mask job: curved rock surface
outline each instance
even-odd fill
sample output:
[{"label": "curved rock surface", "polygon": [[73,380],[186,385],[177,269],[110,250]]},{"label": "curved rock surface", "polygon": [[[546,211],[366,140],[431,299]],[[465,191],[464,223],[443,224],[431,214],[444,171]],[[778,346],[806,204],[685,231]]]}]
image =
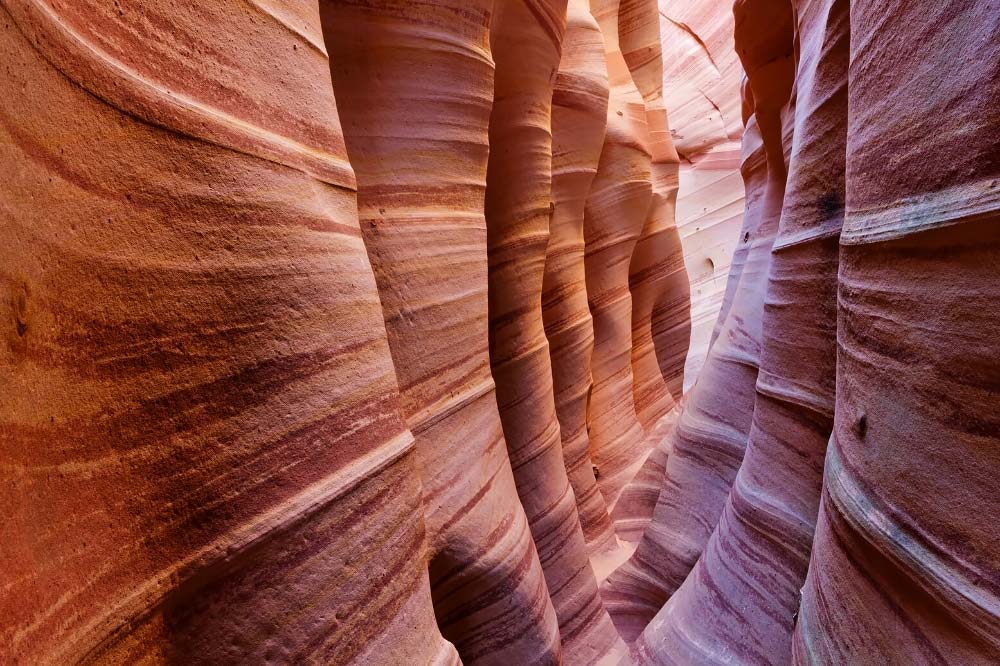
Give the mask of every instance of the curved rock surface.
[{"label": "curved rock surface", "polygon": [[[754,409],[755,391],[760,354],[762,309],[772,245],[780,216],[785,180],[785,162],[782,119],[787,113],[792,80],[792,15],[790,7],[777,0],[766,12],[754,13],[735,37],[753,86],[755,114],[744,135],[745,160],[748,200],[755,199],[754,189],[763,186],[759,218],[743,237],[750,246],[729,313],[677,425],[653,517],[631,559],[606,580],[601,590],[617,627],[625,640],[633,641],[689,574],[717,523],[743,457]],[[737,25],[740,9],[750,9],[737,3]],[[759,125],[760,146],[754,145]]]},{"label": "curved rock surface", "polygon": [[595,344],[592,359],[593,388],[588,416],[591,455],[596,469],[595,475],[609,509],[613,510],[621,491],[638,470],[649,450],[636,410],[633,391],[632,348],[632,299],[629,289],[629,264],[646,219],[651,199],[651,156],[648,145],[644,102],[633,82],[618,43],[618,0],[591,0],[591,9],[603,33],[610,88],[607,128],[598,168],[585,208],[585,261],[587,293],[594,324]]},{"label": "curved rock surface", "polygon": [[354,175],[347,160],[315,8],[301,2],[237,8],[220,0],[179,7],[157,3],[123,6],[87,1],[60,5],[10,0],[2,4],[0,96],[0,232],[0,315],[6,323],[0,355],[0,503],[5,513],[1,542],[0,661],[11,663],[320,661],[338,663],[459,663],[454,648],[441,638],[432,613],[412,437],[404,425],[375,284],[358,227]]},{"label": "curved rock surface", "polygon": [[740,140],[743,130],[740,107],[740,82],[743,70],[734,47],[734,20],[731,3],[700,0],[659,0],[659,15],[663,54],[664,100],[670,115],[670,130],[672,139],[681,159],[676,210],[676,224],[682,240],[687,271],[691,284],[691,340],[684,373],[686,390],[693,385],[707,356],[713,327],[717,322],[734,252],[740,247],[740,229],[744,211],[744,188],[740,173]]},{"label": "curved rock surface", "polygon": [[593,323],[588,306],[584,261],[584,206],[597,170],[607,122],[608,84],[603,41],[599,26],[590,12],[588,0],[570,0],[567,12],[567,23],[560,64],[553,90],[552,109],[552,206],[542,291],[543,319],[551,357],[555,402],[561,433],[564,462],[576,499],[580,522],[591,554],[616,547],[614,528],[595,478],[589,448],[587,414],[592,384],[591,367],[594,340]]},{"label": "curved rock surface", "polygon": [[1000,230],[1000,15],[993,0],[918,3],[901,0],[503,0],[207,0],[203,2],[0,0],[0,613],[0,663],[402,664],[991,664],[1000,662],[1000,448]]},{"label": "curved rock surface", "polygon": [[[326,0],[322,6],[334,84],[341,106],[350,157],[358,173],[362,230],[375,271],[407,421],[416,437],[431,549],[431,581],[438,621],[445,635],[455,642],[465,663],[551,662],[559,659],[559,631],[525,513],[518,499],[490,373],[487,328],[487,242],[483,207],[494,77],[489,30],[493,3],[440,0],[419,5],[391,0],[361,3]],[[457,48],[440,49],[443,39]]]},{"label": "curved rock surface", "polygon": [[719,523],[691,573],[646,629],[636,649],[642,663],[726,663],[735,657],[742,663],[787,664],[791,658],[791,637],[807,566],[818,506],[825,449],[832,425],[834,396],[838,238],[843,215],[847,103],[848,3],[841,0],[801,0],[795,4],[799,57],[793,142],[783,211],[773,249],[762,320],[763,337],[755,407],[746,452]]},{"label": "curved rock surface", "polygon": [[563,458],[560,427],[555,408],[552,368],[544,328],[541,299],[551,208],[551,171],[552,167],[551,104],[565,26],[567,0],[529,0],[525,2],[497,3],[491,25],[491,43],[496,65],[495,95],[489,130],[490,151],[485,202],[489,261],[489,336],[492,373],[497,384],[497,400],[518,492],[530,525],[559,624],[565,660],[569,663],[592,663],[610,650],[623,648],[600,598]]},{"label": "curved rock surface", "polygon": [[793,645],[795,663],[995,663],[1000,652],[1000,568],[996,516],[1000,511],[1000,436],[997,344],[1000,250],[1000,145],[996,101],[1000,96],[1000,16],[994,3],[971,0],[919,7],[903,2],[854,1],[850,5],[851,40],[848,131],[846,164],[847,204],[840,254],[836,415],[826,460],[819,519]]}]

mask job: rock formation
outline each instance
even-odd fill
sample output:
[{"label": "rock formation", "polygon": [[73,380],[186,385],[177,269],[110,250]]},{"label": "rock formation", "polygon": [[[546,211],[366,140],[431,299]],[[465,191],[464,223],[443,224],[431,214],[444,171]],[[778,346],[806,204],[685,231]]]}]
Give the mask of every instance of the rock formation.
[{"label": "rock formation", "polygon": [[597,170],[585,208],[585,261],[587,294],[594,323],[595,342],[591,365],[593,385],[588,413],[591,452],[597,481],[608,506],[612,510],[623,488],[635,474],[649,450],[635,407],[633,388],[631,319],[632,300],[629,288],[629,266],[635,246],[646,220],[651,200],[651,157],[648,146],[644,103],[632,80],[618,43],[618,0],[591,0],[591,9],[600,26],[604,38],[610,88],[606,135]]},{"label": "rock formation", "polygon": [[740,83],[742,68],[734,47],[734,21],[731,2],[718,2],[683,0],[660,0],[659,7],[664,73],[664,101],[669,112],[671,138],[680,157],[679,186],[676,208],[676,225],[681,236],[688,276],[691,282],[691,341],[684,373],[685,391],[692,386],[707,355],[713,326],[717,320],[734,250],[739,250],[744,206],[744,190],[740,172],[740,139],[743,129],[740,107]]},{"label": "rock formation", "polygon": [[489,131],[490,151],[485,202],[489,261],[490,366],[497,385],[497,399],[518,494],[526,512],[558,620],[566,662],[591,663],[622,645],[599,596],[563,457],[560,427],[555,408],[552,368],[544,329],[541,299],[551,208],[551,103],[565,25],[567,0],[528,0],[524,2],[501,2],[495,6],[490,39],[497,69]]},{"label": "rock formation", "polygon": [[560,63],[553,90],[551,127],[552,137],[551,193],[552,205],[542,291],[543,319],[551,357],[555,402],[561,433],[564,462],[575,496],[580,520],[587,544],[593,554],[616,547],[614,530],[605,501],[597,486],[590,454],[587,415],[592,384],[591,361],[594,340],[593,321],[588,307],[584,261],[584,206],[596,172],[605,135],[608,94],[607,70],[604,57],[604,44],[598,24],[590,12],[588,0],[569,0],[567,22]]},{"label": "rock formation", "polygon": [[[358,174],[362,229],[377,279],[408,425],[417,439],[431,551],[431,581],[438,621],[445,635],[455,642],[465,663],[506,663],[558,657],[560,646],[558,628],[524,512],[517,496],[490,373],[487,327],[487,251],[483,204],[489,148],[488,137],[494,80],[489,31],[491,1],[439,0],[416,7],[391,0],[361,4],[328,0],[321,5],[334,85],[343,114],[349,154]],[[442,39],[456,48],[439,49]]]},{"label": "rock formation", "polygon": [[919,3],[894,0],[329,0],[176,2],[0,0],[0,618],[0,663],[381,664],[583,666],[617,664],[991,664],[1000,662],[1000,359],[1000,230],[1000,13],[992,0]]},{"label": "rock formation", "polygon": [[1000,511],[1000,404],[998,355],[1000,236],[996,221],[1000,202],[1000,15],[994,2],[971,0],[927,6],[854,0],[850,5],[851,40],[846,167],[846,212],[840,250],[835,418],[825,464],[823,492],[807,582],[803,590],[793,646],[795,663],[996,663],[1000,650],[1000,566],[996,517]]},{"label": "rock formation", "polygon": [[[782,120],[792,86],[792,8],[777,0],[771,6],[749,13],[749,20],[737,29],[736,42],[753,87],[754,113],[744,138],[748,199],[755,199],[754,188],[764,185],[758,221],[744,235],[750,247],[733,300],[733,305],[673,433],[673,440],[653,518],[632,557],[603,584],[604,597],[621,634],[628,641],[633,641],[687,576],[703,549],[719,517],[741,462],[752,419],[760,354],[762,306],[772,245],[780,216],[785,178],[785,163]],[[737,26],[740,9],[748,10],[737,3]],[[759,129],[760,148],[754,142]],[[766,178],[758,175],[766,168]]]},{"label": "rock formation", "polygon": [[843,218],[848,32],[847,2],[843,0],[801,0],[795,4],[799,50],[794,132],[783,211],[773,250],[763,310],[761,360],[754,413],[745,456],[719,523],[695,568],[646,629],[636,649],[642,663],[691,663],[722,662],[735,656],[742,663],[788,664],[791,659],[791,638],[815,526],[825,450],[832,424],[834,394],[838,239]]},{"label": "rock formation", "polygon": [[188,6],[85,2],[55,5],[11,0],[2,4],[0,135],[0,207],[3,343],[0,352],[0,502],[5,516],[0,543],[0,660],[7,663],[256,662],[459,663],[454,648],[440,637],[432,612],[412,437],[404,424],[374,280],[358,227],[354,176],[346,156],[316,12],[307,3],[257,4],[250,11],[211,1]]},{"label": "rock formation", "polygon": [[619,38],[623,56],[644,99],[647,124],[646,139],[650,148],[652,197],[646,220],[629,263],[629,281],[632,298],[632,346],[633,392],[637,416],[645,432],[651,453],[623,491],[612,514],[618,535],[629,542],[638,542],[651,517],[662,480],[669,432],[677,418],[675,396],[680,399],[690,331],[690,290],[679,237],[674,222],[674,205],[676,201],[678,158],[670,138],[662,96],[662,72],[658,14],[654,0],[622,0],[619,11]]}]

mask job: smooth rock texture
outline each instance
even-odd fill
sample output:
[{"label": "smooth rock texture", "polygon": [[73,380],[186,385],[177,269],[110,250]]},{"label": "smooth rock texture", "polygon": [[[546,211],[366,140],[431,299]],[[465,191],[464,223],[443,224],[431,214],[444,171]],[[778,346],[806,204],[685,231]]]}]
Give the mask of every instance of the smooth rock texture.
[{"label": "smooth rock texture", "polygon": [[662,71],[658,15],[655,0],[623,0],[620,6],[619,38],[624,58],[644,99],[651,156],[652,197],[647,218],[630,260],[629,281],[632,298],[632,346],[633,392],[637,415],[655,455],[651,454],[623,491],[612,513],[618,535],[629,542],[637,542],[651,518],[658,493],[649,492],[661,486],[667,435],[677,419],[675,398],[681,398],[684,368],[690,336],[690,292],[680,239],[674,221],[677,186],[678,157],[670,138],[666,111],[662,99]]},{"label": "smooth rock texture", "polygon": [[483,208],[494,78],[489,32],[493,3],[444,0],[418,4],[393,0],[360,3],[324,0],[322,10],[334,85],[340,100],[350,156],[358,174],[362,231],[375,271],[407,421],[416,438],[431,549],[430,573],[436,612],[443,633],[454,641],[465,663],[554,663],[560,658],[559,628],[512,473],[490,373],[487,326],[487,238]]},{"label": "smooth rock texture", "polygon": [[1000,513],[1000,390],[1000,365],[997,346],[1000,250],[1000,123],[996,102],[1000,95],[1000,15],[994,2],[968,0],[931,5],[855,0],[850,5],[851,40],[846,169],[847,201],[840,256],[835,423],[826,459],[820,515],[794,637],[794,663],[996,663],[1000,650],[1000,534],[995,517]]},{"label": "smooth rock texture", "polygon": [[441,638],[432,612],[412,437],[403,420],[374,280],[358,227],[354,175],[347,160],[315,8],[304,2],[241,4],[214,0],[181,7],[150,3],[121,6],[84,0],[60,5],[9,0],[0,6],[0,165],[0,265],[2,336],[0,351],[0,506],[5,514],[0,533],[0,661],[7,663],[244,663],[312,661],[345,664],[458,664],[455,649]]},{"label": "smooth rock texture", "polygon": [[618,0],[591,0],[591,9],[601,28],[604,40],[610,87],[606,135],[597,170],[585,208],[584,224],[586,284],[589,304],[594,322],[595,343],[591,367],[594,381],[588,415],[591,454],[598,484],[608,506],[612,511],[624,487],[637,472],[650,449],[637,415],[633,391],[632,348],[632,299],[629,287],[629,263],[646,220],[652,197],[651,164],[644,102],[633,82],[618,42]]},{"label": "smooth rock texture", "polygon": [[848,3],[843,0],[799,0],[795,5],[799,51],[794,133],[783,210],[773,249],[762,320],[761,361],[753,419],[744,459],[718,524],[695,568],[647,627],[635,649],[642,664],[720,663],[788,664],[791,659],[791,637],[807,567],[819,501],[824,455],[832,424],[834,399],[838,238],[843,219],[844,171],[847,117]]},{"label": "smooth rock texture", "polygon": [[543,321],[541,298],[551,210],[551,172],[552,166],[551,105],[565,27],[567,0],[533,0],[496,4],[489,37],[496,66],[494,101],[489,126],[490,151],[485,202],[489,263],[489,336],[491,369],[497,385],[497,401],[518,493],[526,513],[558,620],[566,663],[592,663],[612,650],[624,649],[599,596],[563,457],[560,427],[555,408],[552,369]]},{"label": "smooth rock texture", "polygon": [[[792,86],[792,50],[793,36],[791,8],[778,0],[750,14],[751,8],[736,4],[738,27],[741,9],[750,18],[736,32],[736,42],[753,87],[754,113],[744,135],[744,167],[748,193],[763,187],[758,215],[748,215],[745,239],[750,246],[729,313],[677,425],[653,517],[632,557],[602,584],[602,593],[618,629],[627,642],[635,639],[690,572],[718,521],[742,459],[753,413],[762,334],[761,319],[771,251],[780,216],[785,180],[785,145],[791,134],[782,133],[782,118],[791,116],[787,105]],[[759,195],[748,194],[748,202]]]},{"label": "smooth rock texture", "polygon": [[559,68],[553,89],[551,120],[552,143],[551,178],[552,213],[550,219],[542,292],[543,319],[551,358],[555,402],[561,433],[563,455],[568,477],[575,495],[580,522],[590,553],[598,553],[616,547],[615,533],[604,498],[597,485],[590,454],[587,414],[592,384],[591,367],[594,340],[593,323],[588,306],[584,260],[584,206],[598,167],[607,122],[608,86],[603,40],[598,24],[590,12],[588,0],[570,0]]},{"label": "smooth rock texture", "polygon": [[632,666],[636,664],[1000,664],[1000,353],[1000,13],[995,1],[753,0],[240,0],[172,1],[0,0],[0,663]]},{"label": "smooth rock texture", "polygon": [[739,249],[744,208],[744,190],[740,172],[740,140],[745,119],[741,118],[740,81],[744,73],[734,47],[734,20],[731,3],[708,0],[659,0],[659,15],[663,56],[664,100],[670,115],[670,134],[681,159],[676,207],[676,224],[682,240],[687,271],[691,284],[691,341],[684,373],[686,391],[692,386],[708,353],[712,330],[717,322],[734,252]]}]

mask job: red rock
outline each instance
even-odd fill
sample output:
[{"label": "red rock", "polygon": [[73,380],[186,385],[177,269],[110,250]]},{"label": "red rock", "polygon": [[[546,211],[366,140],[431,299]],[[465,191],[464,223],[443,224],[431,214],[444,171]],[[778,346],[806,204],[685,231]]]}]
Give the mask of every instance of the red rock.
[{"label": "red rock", "polygon": [[740,83],[743,73],[733,43],[734,21],[731,2],[680,0],[659,0],[660,29],[663,54],[664,100],[670,115],[671,138],[681,158],[676,213],[676,224],[682,240],[687,271],[691,284],[691,339],[684,375],[686,389],[692,386],[707,355],[713,326],[717,322],[734,250],[739,248],[740,230],[745,206],[743,181],[740,176],[740,139],[743,129],[740,108]]},{"label": "red rock", "polygon": [[563,454],[568,477],[574,491],[581,525],[590,553],[597,553],[616,547],[614,528],[595,478],[589,448],[587,411],[592,383],[591,366],[594,339],[593,324],[587,301],[584,261],[584,205],[598,166],[607,121],[608,87],[603,41],[598,24],[591,14],[587,0],[570,0],[567,12],[567,23],[560,64],[553,91],[552,112],[552,208],[542,291],[543,318],[551,357],[555,402],[561,433]]},{"label": "red rock", "polygon": [[795,5],[799,48],[795,126],[783,211],[773,249],[762,323],[761,361],[753,419],[745,456],[720,520],[697,564],[678,590],[647,627],[635,648],[641,663],[719,663],[736,657],[741,663],[788,664],[791,658],[791,636],[808,562],[819,499],[824,454],[832,423],[834,396],[838,236],[843,217],[846,124],[848,23],[847,3],[840,0],[802,0]]},{"label": "red rock", "polygon": [[560,428],[555,408],[552,368],[544,329],[541,299],[551,208],[551,103],[565,25],[567,0],[548,0],[534,3],[497,3],[491,25],[491,44],[496,66],[495,94],[489,129],[490,151],[485,202],[489,261],[490,360],[505,437],[519,496],[526,512],[558,620],[566,662],[590,664],[613,650],[624,649],[599,596],[563,458]]},{"label": "red rock", "polygon": [[8,663],[145,662],[459,663],[435,625],[425,565],[426,549],[411,436],[403,421],[376,288],[358,228],[354,175],[347,160],[315,9],[302,2],[234,8],[230,3],[33,3],[12,1],[2,5],[0,96],[0,271],[3,342],[0,346],[0,505],[5,513],[0,542],[0,660]]},{"label": "red rock", "polygon": [[[780,215],[785,179],[782,121],[792,82],[791,61],[792,28],[790,8],[779,9],[777,1],[767,12],[754,13],[741,30],[740,8],[737,4],[737,45],[754,89],[755,113],[744,135],[745,169],[748,193],[764,185],[759,221],[744,237],[750,247],[728,317],[679,418],[665,472],[664,481],[651,522],[631,559],[604,582],[601,593],[624,640],[633,641],[690,572],[718,521],[743,456],[754,408],[754,391],[760,354],[762,309],[772,245]],[[754,146],[758,122],[760,126],[761,146]],[[761,172],[767,166],[766,183]]]},{"label": "red rock", "polygon": [[[431,582],[438,622],[467,663],[555,662],[560,654],[558,626],[509,463],[489,366],[487,324],[487,247],[483,204],[488,152],[488,129],[493,96],[493,68],[489,37],[491,1],[441,0],[417,5],[386,0],[362,5],[326,0],[322,6],[334,83],[343,114],[349,152],[359,177],[362,228],[379,287],[407,421],[416,437],[431,549]],[[440,49],[441,42],[462,47]]]},{"label": "red rock", "polygon": [[594,382],[588,416],[591,455],[597,470],[595,475],[608,506],[612,510],[625,485],[635,475],[650,449],[637,415],[634,401],[631,356],[631,338],[632,300],[629,289],[629,263],[646,219],[652,195],[651,171],[644,103],[632,80],[618,43],[618,0],[591,0],[591,11],[600,24],[605,43],[605,54],[611,86],[606,136],[597,171],[586,205],[584,228],[586,247],[585,263],[588,300],[594,321],[595,344],[591,366]]},{"label": "red rock", "polygon": [[1000,515],[1000,401],[997,345],[1000,249],[997,219],[1000,208],[1000,156],[996,104],[1000,94],[1000,14],[995,3],[973,0],[917,6],[908,3],[856,0],[850,5],[851,41],[846,179],[847,201],[840,256],[836,404],[833,436],[828,447],[818,525],[793,643],[795,663],[996,663],[1000,650],[1000,537],[995,516]]}]

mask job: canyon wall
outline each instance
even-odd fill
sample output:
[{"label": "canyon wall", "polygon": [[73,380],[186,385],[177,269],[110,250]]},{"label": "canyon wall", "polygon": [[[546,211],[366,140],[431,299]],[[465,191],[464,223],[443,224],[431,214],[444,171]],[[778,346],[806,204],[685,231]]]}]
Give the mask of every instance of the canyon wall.
[{"label": "canyon wall", "polygon": [[676,226],[683,242],[685,263],[690,280],[691,321],[690,344],[684,374],[684,391],[693,385],[707,356],[712,332],[720,310],[734,253],[740,250],[740,230],[744,209],[744,187],[740,172],[740,141],[743,130],[741,111],[740,84],[743,70],[734,46],[734,20],[731,2],[676,0],[658,0],[662,50],[664,102],[670,118],[670,133],[680,160],[676,209]]},{"label": "canyon wall", "polygon": [[1000,298],[1000,14],[991,0],[959,0],[927,8],[902,0],[696,0],[209,0],[199,3],[0,1],[0,459],[0,663],[31,663],[634,664],[995,663],[1000,660],[1000,448],[1000,350],[995,339]]},{"label": "canyon wall", "polygon": [[0,260],[5,328],[0,366],[0,502],[4,515],[0,545],[0,661],[7,663],[224,663],[310,660],[337,663],[459,663],[454,647],[440,636],[431,603],[421,494],[413,438],[405,423],[376,286],[358,224],[355,179],[345,148],[317,14],[306,2],[286,3],[280,12],[210,1],[180,9],[154,3],[118,10],[109,3],[81,2],[59,7],[8,1],[2,6],[0,134],[2,233]]}]

